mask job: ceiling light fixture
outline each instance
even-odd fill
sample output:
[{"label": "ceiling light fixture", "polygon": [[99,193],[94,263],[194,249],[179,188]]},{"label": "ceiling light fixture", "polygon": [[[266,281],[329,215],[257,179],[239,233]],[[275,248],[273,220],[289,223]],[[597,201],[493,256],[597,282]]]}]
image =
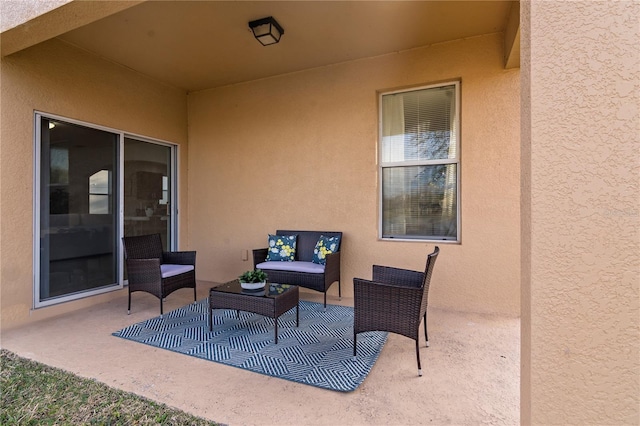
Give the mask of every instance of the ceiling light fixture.
[{"label": "ceiling light fixture", "polygon": [[278,43],[281,37],[284,33],[284,30],[272,16],[260,19],[249,22],[249,26],[252,31],[255,38],[264,46]]}]

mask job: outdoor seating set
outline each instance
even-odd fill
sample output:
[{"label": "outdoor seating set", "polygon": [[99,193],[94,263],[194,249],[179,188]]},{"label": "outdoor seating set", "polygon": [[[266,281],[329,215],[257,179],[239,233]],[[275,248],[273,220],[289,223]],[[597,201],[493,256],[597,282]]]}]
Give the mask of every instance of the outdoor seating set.
[{"label": "outdoor seating set", "polygon": [[[299,325],[298,303],[299,299],[298,286],[324,292],[324,307],[326,311],[326,293],[333,282],[338,281],[340,297],[340,254],[341,232],[326,232],[279,230],[269,236],[267,248],[253,250],[254,267],[265,271],[269,279],[264,288],[257,291],[244,290],[237,279],[209,289],[209,329],[212,329],[213,309],[226,309],[251,312],[273,318],[275,323],[275,343],[278,344],[278,317],[296,307],[296,325]],[[424,321],[425,346],[429,346],[427,327],[428,292],[435,262],[440,250],[436,246],[434,251],[428,255],[424,272],[374,265],[371,280],[354,278],[354,301],[353,356],[357,356],[357,334],[369,331],[384,331],[399,334],[415,340],[418,372],[422,376],[419,348],[419,326]],[[159,298],[161,316],[163,312],[163,299],[174,291],[181,288],[193,288],[195,302],[195,252],[163,252],[159,234],[146,236],[128,237],[123,238],[129,283],[129,312],[131,307],[131,293],[138,291],[148,292]]]}]

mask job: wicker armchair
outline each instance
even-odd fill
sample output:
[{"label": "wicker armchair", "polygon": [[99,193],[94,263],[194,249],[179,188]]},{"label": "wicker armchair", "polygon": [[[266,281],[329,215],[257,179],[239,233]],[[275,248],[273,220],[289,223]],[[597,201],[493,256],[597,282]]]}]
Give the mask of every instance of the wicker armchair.
[{"label": "wicker armchair", "polygon": [[176,290],[183,288],[194,288],[194,301],[196,301],[196,290],[195,269],[196,251],[168,252],[163,251],[160,233],[142,236],[124,237],[123,240],[129,287],[128,306],[128,313],[130,313],[131,305],[131,293],[138,291],[144,291],[152,294],[160,299],[160,314],[163,315],[163,299]]},{"label": "wicker armchair", "polygon": [[416,352],[419,376],[422,376],[419,348],[419,329],[420,323],[424,318],[424,330],[427,348],[429,346],[427,330],[427,310],[429,286],[434,265],[440,249],[436,246],[434,252],[427,256],[425,272],[421,272],[375,265],[373,267],[373,276],[371,281],[354,277],[354,360],[357,348],[356,337],[358,333],[369,331],[385,331],[403,335],[416,341]]}]

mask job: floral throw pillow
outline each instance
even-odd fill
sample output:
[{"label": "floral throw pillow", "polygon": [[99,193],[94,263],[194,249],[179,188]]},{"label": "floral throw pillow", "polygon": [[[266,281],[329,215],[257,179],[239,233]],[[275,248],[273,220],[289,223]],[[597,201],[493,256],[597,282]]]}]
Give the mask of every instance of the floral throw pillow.
[{"label": "floral throw pillow", "polygon": [[332,237],[321,235],[314,249],[314,253],[312,261],[314,263],[323,265],[326,264],[326,255],[337,252],[339,250],[340,238],[339,236],[332,236]]},{"label": "floral throw pillow", "polygon": [[275,235],[269,234],[268,241],[268,253],[266,261],[294,261],[296,248],[297,235]]}]

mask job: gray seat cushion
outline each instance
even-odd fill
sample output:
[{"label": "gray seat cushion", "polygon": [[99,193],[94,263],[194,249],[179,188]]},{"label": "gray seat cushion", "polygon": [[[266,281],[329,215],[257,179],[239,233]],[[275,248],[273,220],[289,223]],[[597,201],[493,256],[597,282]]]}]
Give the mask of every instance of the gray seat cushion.
[{"label": "gray seat cushion", "polygon": [[324,273],[325,269],[325,265],[322,265],[311,262],[303,261],[266,261],[256,265],[256,268],[266,270],[276,270],[296,272],[312,273],[316,273],[320,274]]},{"label": "gray seat cushion", "polygon": [[177,275],[194,270],[194,265],[187,265],[165,264],[160,265],[162,278],[166,278]]}]

